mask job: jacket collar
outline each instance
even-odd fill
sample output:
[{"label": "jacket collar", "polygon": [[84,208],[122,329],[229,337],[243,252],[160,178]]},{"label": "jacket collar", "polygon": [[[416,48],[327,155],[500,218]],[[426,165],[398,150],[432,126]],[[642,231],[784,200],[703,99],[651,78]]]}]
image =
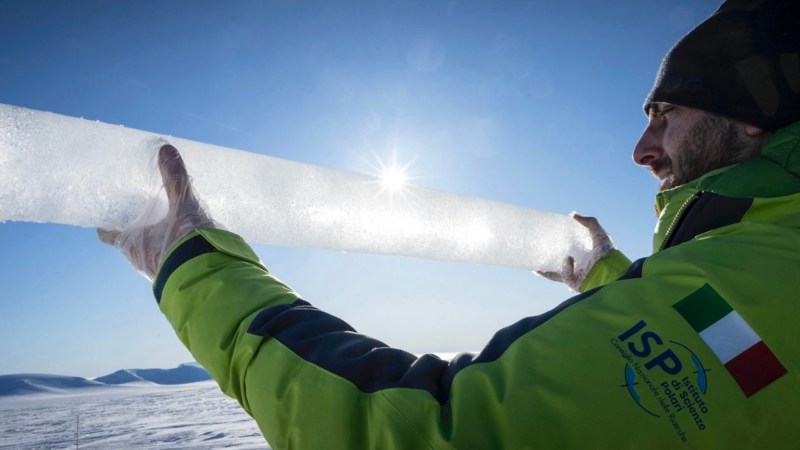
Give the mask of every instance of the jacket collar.
[{"label": "jacket collar", "polygon": [[659,215],[654,234],[654,252],[662,249],[670,234],[674,232],[681,218],[703,192],[709,192],[729,197],[757,197],[774,198],[800,193],[800,122],[784,128],[775,133],[766,144],[759,157],[734,165],[718,169],[688,183],[659,193],[656,198],[656,209]]}]

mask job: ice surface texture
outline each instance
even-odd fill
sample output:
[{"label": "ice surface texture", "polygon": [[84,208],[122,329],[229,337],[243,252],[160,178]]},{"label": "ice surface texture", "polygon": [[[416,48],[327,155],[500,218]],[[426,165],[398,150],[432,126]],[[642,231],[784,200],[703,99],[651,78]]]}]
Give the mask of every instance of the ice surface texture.
[{"label": "ice surface texture", "polygon": [[[165,139],[178,148],[184,158],[198,194],[215,220],[252,242],[358,252],[400,255],[543,270],[560,270],[564,257],[574,255],[579,268],[587,261],[591,246],[589,234],[570,217],[407,185],[401,193],[386,189],[377,178],[319,167],[172,137]],[[154,156],[162,140],[152,133],[86,120],[0,104],[0,220],[62,223],[86,227],[121,228],[134,221],[154,198],[166,206],[164,191],[157,191],[158,180]]]}]

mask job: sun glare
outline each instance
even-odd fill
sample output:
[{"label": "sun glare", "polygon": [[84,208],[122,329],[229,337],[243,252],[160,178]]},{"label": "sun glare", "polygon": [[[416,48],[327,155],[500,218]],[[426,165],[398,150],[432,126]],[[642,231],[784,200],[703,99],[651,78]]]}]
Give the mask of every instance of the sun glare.
[{"label": "sun glare", "polygon": [[404,197],[411,191],[410,186],[413,178],[409,173],[409,169],[412,165],[414,161],[413,159],[404,163],[398,163],[396,152],[392,152],[386,159],[380,157],[373,152],[372,154],[376,163],[369,164],[380,188],[379,193],[388,193],[391,198],[396,194]]},{"label": "sun glare", "polygon": [[406,175],[405,168],[400,168],[394,166],[390,167],[385,167],[380,175],[380,179],[383,187],[391,191],[398,191],[403,189],[409,179]]}]

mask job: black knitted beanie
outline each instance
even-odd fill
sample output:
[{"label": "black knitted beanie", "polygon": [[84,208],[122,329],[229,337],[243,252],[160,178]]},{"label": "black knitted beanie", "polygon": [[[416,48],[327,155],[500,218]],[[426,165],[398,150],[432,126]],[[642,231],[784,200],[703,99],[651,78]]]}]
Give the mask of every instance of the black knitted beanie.
[{"label": "black knitted beanie", "polygon": [[665,102],[716,113],[773,131],[800,120],[800,0],[726,0],[715,13],[683,37],[664,58],[653,88],[643,105],[647,113],[652,102]]}]

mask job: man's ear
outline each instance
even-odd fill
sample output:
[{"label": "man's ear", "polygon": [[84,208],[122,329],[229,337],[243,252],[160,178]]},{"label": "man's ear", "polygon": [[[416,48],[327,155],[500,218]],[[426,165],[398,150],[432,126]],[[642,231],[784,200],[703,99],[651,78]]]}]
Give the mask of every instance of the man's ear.
[{"label": "man's ear", "polygon": [[744,124],[744,130],[747,135],[747,136],[754,137],[758,137],[763,136],[766,132],[765,130],[757,126],[748,124]]}]

